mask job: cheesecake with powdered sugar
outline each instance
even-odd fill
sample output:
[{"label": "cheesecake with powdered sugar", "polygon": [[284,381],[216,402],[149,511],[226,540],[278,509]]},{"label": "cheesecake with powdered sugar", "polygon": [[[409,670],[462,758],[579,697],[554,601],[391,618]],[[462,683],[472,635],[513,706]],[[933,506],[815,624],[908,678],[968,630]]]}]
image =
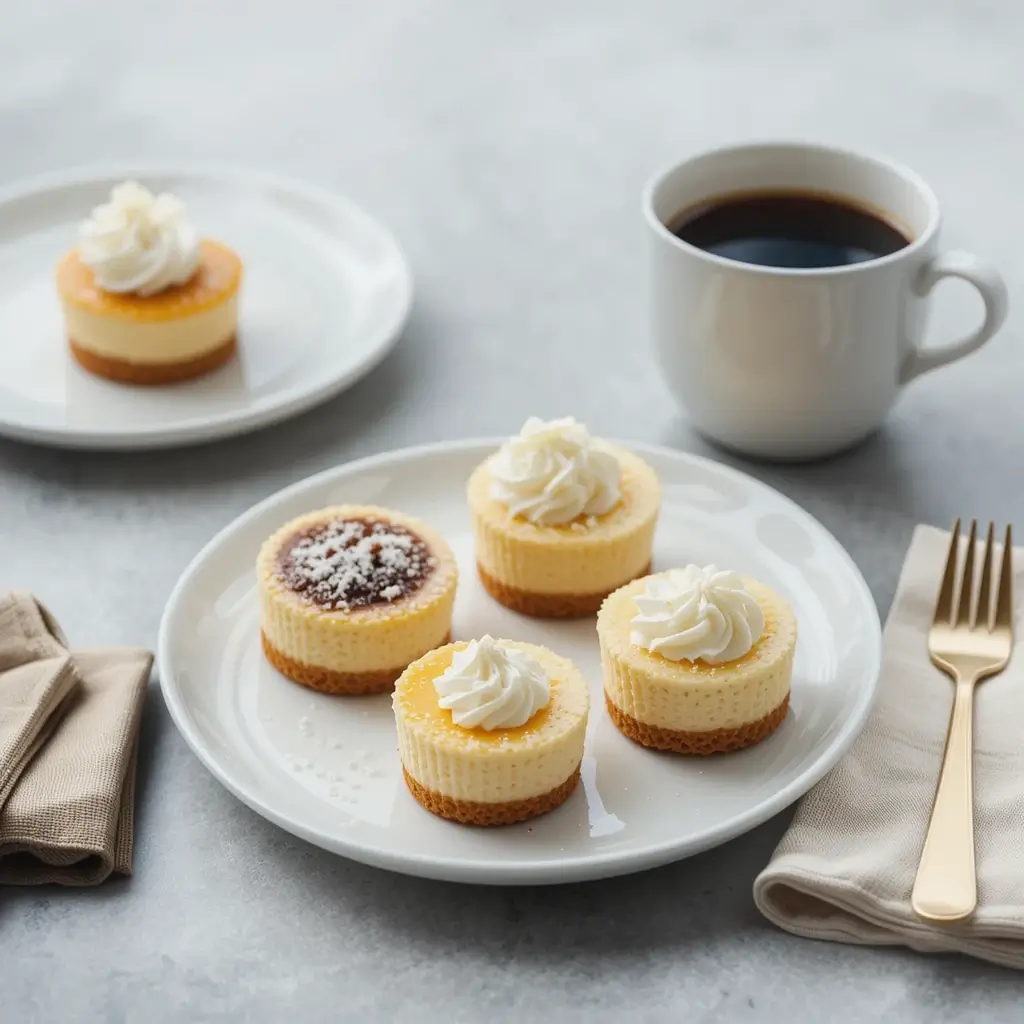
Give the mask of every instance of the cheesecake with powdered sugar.
[{"label": "cheesecake with powdered sugar", "polygon": [[423,521],[377,506],[343,505],[308,513],[284,525],[262,545],[257,564],[263,651],[272,665],[293,681],[322,692],[351,694],[387,692],[410,663],[449,640],[457,573],[453,554],[444,539]]}]

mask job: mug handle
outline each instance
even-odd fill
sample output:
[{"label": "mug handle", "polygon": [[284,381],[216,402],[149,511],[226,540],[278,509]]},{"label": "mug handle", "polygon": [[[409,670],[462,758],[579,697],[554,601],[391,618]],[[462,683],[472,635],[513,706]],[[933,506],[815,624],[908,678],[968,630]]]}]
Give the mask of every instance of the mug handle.
[{"label": "mug handle", "polygon": [[1000,274],[987,262],[965,251],[955,250],[937,256],[922,267],[915,285],[915,292],[922,296],[928,295],[940,280],[950,277],[962,279],[973,285],[981,296],[986,310],[982,324],[964,339],[938,348],[914,348],[905,359],[900,372],[900,384],[904,385],[921,374],[971,354],[992,338],[1005,321],[1008,309],[1008,295],[1006,286]]}]

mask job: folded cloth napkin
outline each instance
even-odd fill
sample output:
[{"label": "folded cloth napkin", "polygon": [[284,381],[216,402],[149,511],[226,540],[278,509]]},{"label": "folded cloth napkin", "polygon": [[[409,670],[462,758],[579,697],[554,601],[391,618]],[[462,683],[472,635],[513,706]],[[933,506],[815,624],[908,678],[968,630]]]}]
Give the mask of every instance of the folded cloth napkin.
[{"label": "folded cloth napkin", "polygon": [[980,684],[975,694],[974,775],[976,848],[979,900],[977,912],[963,924],[938,926],[919,920],[911,909],[910,897],[937,784],[953,696],[953,682],[929,662],[926,645],[950,535],[932,528],[919,526],[914,535],[884,634],[882,667],[876,703],[868,723],[850,752],[800,803],[791,826],[753,887],[755,902],[764,915],[785,930],[806,937],[869,945],[901,945],[927,952],[957,951],[1014,968],[1024,968],[1024,858],[1020,857],[1024,827],[1024,651],[1021,644],[1022,550],[1015,550],[1016,641],[1014,654],[1005,672]]},{"label": "folded cloth napkin", "polygon": [[153,656],[141,649],[125,648],[69,653],[65,638],[51,615],[28,593],[14,592],[0,596],[0,884],[36,884],[48,882],[70,885],[89,885],[101,882],[112,873],[131,874],[135,766],[138,726]]}]

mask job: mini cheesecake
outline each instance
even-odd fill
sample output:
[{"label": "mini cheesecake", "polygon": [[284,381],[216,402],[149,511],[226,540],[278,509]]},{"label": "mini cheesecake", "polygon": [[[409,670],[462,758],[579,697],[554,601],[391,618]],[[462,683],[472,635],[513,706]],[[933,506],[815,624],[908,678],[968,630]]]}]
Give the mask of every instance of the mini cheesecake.
[{"label": "mini cheesecake", "polygon": [[199,267],[188,281],[147,296],[104,291],[97,283],[93,271],[83,262],[77,250],[70,251],[59,263],[56,275],[71,353],[78,363],[91,373],[119,382],[146,385],[173,383],[205,374],[227,362],[235,351],[242,263],[236,252],[219,242],[204,240],[201,245]]},{"label": "mini cheesecake", "polygon": [[[591,442],[584,432],[580,447],[592,446],[598,450],[606,473],[609,462],[614,468],[614,480],[606,484],[594,511],[581,510],[572,516],[581,503],[573,501],[572,489],[587,485],[572,484],[558,514],[571,517],[558,523],[543,515],[531,519],[532,509],[520,510],[503,499],[502,480],[496,480],[495,459],[488,459],[475,470],[468,483],[468,501],[473,525],[478,573],[486,591],[504,606],[531,616],[555,618],[593,615],[610,592],[651,570],[653,539],[660,506],[660,485],[654,470],[634,453],[602,442]],[[560,453],[538,477],[539,502],[562,489],[558,474],[565,471]],[[557,421],[553,424],[538,424],[538,430],[566,423],[573,432],[579,425],[569,421]]]},{"label": "mini cheesecake", "polygon": [[[640,645],[636,633],[637,599],[643,597],[654,577],[636,580],[613,593],[602,605],[597,622],[603,669],[606,710],[614,724],[628,738],[647,747],[687,754],[710,754],[741,749],[765,739],[781,724],[787,713],[797,632],[796,618],[786,601],[766,585],[751,579],[737,578],[748,596],[758,604],[764,625],[741,656],[713,664],[704,658],[674,658]],[[696,597],[690,611],[674,609],[679,637],[708,635],[722,619],[701,618]]]},{"label": "mini cheesecake", "polygon": [[[567,800],[578,784],[589,708],[589,689],[584,678],[571,662],[540,646],[486,637],[476,642],[451,644],[433,651],[411,664],[398,680],[393,697],[399,751],[406,785],[417,802],[436,815],[466,825],[500,825],[522,821],[553,810]],[[474,688],[463,679],[445,686],[445,676],[460,668],[455,659],[480,656],[479,644],[492,661],[492,675],[474,680],[487,695],[480,698],[494,722],[449,708],[474,699]],[[523,681],[516,678],[516,664],[526,664],[533,675],[541,674],[546,685],[546,698],[529,704],[530,694],[509,692]],[[501,715],[493,712],[494,705],[514,715],[508,721],[522,723],[501,728]],[[510,660],[504,667],[493,671],[493,659]],[[439,686],[449,696],[439,697]]]},{"label": "mini cheesecake", "polygon": [[79,244],[61,260],[56,270],[56,285],[63,309],[69,348],[74,359],[90,373],[118,382],[145,385],[172,383],[208,373],[228,360],[235,351],[242,266],[239,256],[224,244],[202,238],[186,217],[185,204],[168,192],[156,194],[133,180],[112,187],[107,202],[93,208],[88,218],[79,227]]},{"label": "mini cheesecake", "polygon": [[342,505],[310,513],[285,524],[263,544],[257,560],[259,599],[263,650],[270,663],[291,680],[321,692],[343,694],[387,692],[411,662],[449,640],[457,578],[455,559],[444,539],[424,522],[377,506]]}]

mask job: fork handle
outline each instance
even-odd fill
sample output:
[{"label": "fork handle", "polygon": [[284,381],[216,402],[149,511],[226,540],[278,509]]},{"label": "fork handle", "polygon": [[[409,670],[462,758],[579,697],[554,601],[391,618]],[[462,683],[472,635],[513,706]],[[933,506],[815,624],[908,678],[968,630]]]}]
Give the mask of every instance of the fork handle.
[{"label": "fork handle", "polygon": [[973,913],[977,902],[973,813],[972,755],[973,681],[960,679],[956,682],[955,696],[938,787],[912,894],[912,907],[920,918],[937,922],[949,922],[963,919]]}]

